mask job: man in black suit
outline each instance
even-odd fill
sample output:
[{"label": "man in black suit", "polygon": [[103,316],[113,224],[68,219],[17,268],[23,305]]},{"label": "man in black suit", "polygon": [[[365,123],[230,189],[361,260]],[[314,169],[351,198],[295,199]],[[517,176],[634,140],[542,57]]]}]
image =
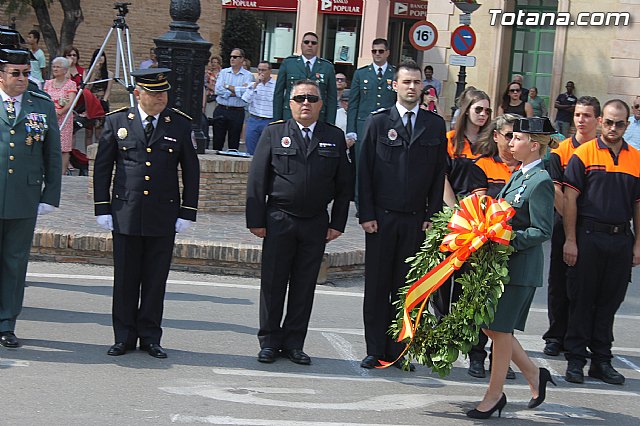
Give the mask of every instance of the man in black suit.
[{"label": "man in black suit", "polygon": [[[354,183],[353,169],[348,157],[344,133],[339,128],[318,120],[323,103],[317,81],[302,80],[293,84],[289,103],[293,118],[273,123],[265,128],[258,144],[251,166],[248,183],[246,213],[247,226],[254,235],[263,238],[261,283],[260,324],[258,335],[261,348],[257,361],[268,363],[275,361],[280,352],[295,363],[306,365],[311,363],[310,357],[302,351],[312,307],[315,287],[326,243],[340,236],[344,232]],[[286,318],[282,321],[287,284],[289,292]],[[326,206],[333,200],[330,218]]]},{"label": "man in black suit", "polygon": [[[424,239],[424,232],[429,225],[432,215],[441,210],[443,199],[444,176],[446,163],[446,130],[444,121],[439,115],[419,108],[420,94],[423,86],[421,70],[414,61],[405,61],[398,66],[393,84],[398,99],[394,107],[375,112],[368,118],[362,141],[358,172],[359,184],[359,221],[366,234],[365,271],[364,320],[367,354],[360,366],[368,369],[380,366],[380,360],[392,362],[400,355],[403,345],[396,342],[387,333],[390,324],[397,317],[393,303],[397,298],[398,289],[404,286],[409,266],[404,259],[415,254]],[[393,366],[401,367],[402,362],[398,361]]]},{"label": "man in black suit", "polygon": [[[170,70],[163,68],[152,68],[133,72],[136,83],[134,94],[138,103],[137,107],[117,109],[107,116],[99,144],[94,170],[94,194],[96,219],[102,227],[113,232],[114,278],[113,307],[113,325],[116,343],[108,350],[108,355],[119,356],[135,348],[140,338],[140,348],[156,358],[166,358],[167,354],[160,345],[162,314],[166,283],[171,262],[176,232],[184,232],[196,218],[199,186],[199,162],[192,142],[190,117],[180,111],[167,108],[169,84],[166,78]],[[181,200],[178,176],[178,165],[181,169],[183,188]],[[109,193],[115,163],[115,175],[111,197]]]}]

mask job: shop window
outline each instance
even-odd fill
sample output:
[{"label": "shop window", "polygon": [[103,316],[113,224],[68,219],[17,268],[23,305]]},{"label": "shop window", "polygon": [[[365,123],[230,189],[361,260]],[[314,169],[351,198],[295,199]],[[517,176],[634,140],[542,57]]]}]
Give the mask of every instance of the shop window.
[{"label": "shop window", "polygon": [[325,14],[323,37],[320,56],[334,63],[336,73],[344,73],[347,77],[350,80],[356,68],[357,59],[359,54],[358,49],[360,35],[361,17],[352,15]]}]

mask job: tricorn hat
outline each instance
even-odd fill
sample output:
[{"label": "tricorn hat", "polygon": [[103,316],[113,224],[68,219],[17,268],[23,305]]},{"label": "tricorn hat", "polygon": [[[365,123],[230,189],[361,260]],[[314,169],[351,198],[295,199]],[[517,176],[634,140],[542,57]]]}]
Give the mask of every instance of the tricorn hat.
[{"label": "tricorn hat", "polygon": [[167,79],[167,75],[172,71],[167,68],[150,68],[148,69],[142,69],[133,71],[131,74],[135,79],[135,83],[146,91],[157,92],[168,91],[171,87]]},{"label": "tricorn hat", "polygon": [[0,63],[18,65],[30,65],[30,55],[28,50],[25,49],[0,48]]},{"label": "tricorn hat", "polygon": [[556,133],[556,130],[551,123],[548,117],[530,117],[528,118],[521,118],[514,122],[513,128],[513,132],[516,132],[532,134],[539,134],[548,135]]}]

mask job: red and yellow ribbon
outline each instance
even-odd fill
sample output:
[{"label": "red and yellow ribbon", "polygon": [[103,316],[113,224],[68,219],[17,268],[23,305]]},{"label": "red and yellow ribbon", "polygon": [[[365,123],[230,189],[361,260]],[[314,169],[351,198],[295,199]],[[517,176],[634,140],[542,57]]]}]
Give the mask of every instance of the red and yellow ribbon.
[{"label": "red and yellow ribbon", "polygon": [[[441,252],[453,252],[446,259],[414,283],[407,292],[404,304],[403,327],[397,340],[400,342],[408,338],[412,340],[418,327],[425,306],[430,295],[441,286],[454,271],[460,268],[473,252],[477,250],[488,241],[492,241],[505,245],[509,244],[512,231],[508,221],[515,215],[515,211],[508,202],[502,199],[496,200],[489,196],[479,196],[473,194],[460,201],[460,209],[455,211],[447,226],[451,232],[445,236],[440,246]],[[410,312],[422,301],[415,324],[411,323]],[[394,364],[380,361],[385,366]]]}]

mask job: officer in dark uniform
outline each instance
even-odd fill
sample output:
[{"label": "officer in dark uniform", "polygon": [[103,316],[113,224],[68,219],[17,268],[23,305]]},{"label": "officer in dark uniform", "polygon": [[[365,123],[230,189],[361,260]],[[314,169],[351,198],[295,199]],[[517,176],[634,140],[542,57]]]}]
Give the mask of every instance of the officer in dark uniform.
[{"label": "officer in dark uniform", "polygon": [[293,85],[296,81],[307,79],[317,82],[323,102],[323,106],[318,119],[334,125],[337,109],[337,90],[334,65],[330,62],[317,56],[318,48],[318,36],[312,32],[308,32],[303,35],[301,46],[302,56],[293,55],[284,59],[279,69],[274,91],[273,114],[274,120],[288,120],[293,116],[288,102]]},{"label": "officer in dark uniform", "polygon": [[22,307],[27,266],[37,215],[51,212],[59,205],[61,188],[61,159],[60,136],[54,106],[50,99],[27,90],[30,62],[29,53],[23,49],[1,48],[0,53],[0,95],[3,103],[0,109],[0,132],[2,139],[0,146],[0,335],[0,345],[14,349],[21,344],[14,333],[17,318],[21,311]]},{"label": "officer in dark uniform", "polygon": [[[263,238],[260,307],[260,327],[258,335],[261,348],[257,361],[268,363],[275,361],[280,351],[292,361],[299,364],[310,364],[311,359],[302,351],[311,312],[315,287],[326,243],[341,235],[346,225],[349,204],[353,191],[353,169],[347,157],[344,133],[339,128],[318,120],[323,103],[317,82],[303,79],[292,86],[290,106],[294,118],[274,123],[266,127],[259,141],[251,166],[248,183],[246,213],[247,226],[254,235]],[[289,292],[286,318],[282,321],[287,284]],[[330,218],[326,206],[333,200]]]},{"label": "officer in dark uniform", "polygon": [[[422,86],[422,71],[413,60],[400,63],[393,86],[398,92],[398,100],[394,107],[373,113],[367,122],[362,140],[360,162],[358,170],[360,201],[359,220],[366,233],[364,315],[364,323],[367,354],[360,365],[364,368],[373,368],[380,365],[379,360],[393,362],[402,351],[402,344],[397,343],[387,333],[389,326],[396,316],[393,302],[398,299],[397,290],[405,285],[405,278],[410,266],[404,261],[408,257],[414,255],[424,239],[424,233],[433,215],[442,209],[446,159],[446,130],[444,120],[437,114],[418,108]],[[395,362],[396,367],[401,367],[402,362]]]},{"label": "officer in dark uniform", "polygon": [[[94,170],[94,194],[96,219],[102,227],[113,232],[114,278],[113,307],[113,325],[116,343],[108,350],[108,355],[117,356],[135,348],[140,338],[140,348],[156,358],[166,358],[167,354],[160,345],[162,313],[166,282],[171,262],[176,232],[184,232],[196,218],[199,186],[199,162],[192,142],[190,117],[175,109],[166,108],[170,86],[166,77],[170,70],[163,68],[152,68],[133,72],[136,84],[134,94],[138,102],[136,107],[116,110],[107,116],[99,144]],[[181,169],[183,188],[181,200],[178,177],[178,165]],[[111,197],[109,192],[114,164],[115,175]]]}]

